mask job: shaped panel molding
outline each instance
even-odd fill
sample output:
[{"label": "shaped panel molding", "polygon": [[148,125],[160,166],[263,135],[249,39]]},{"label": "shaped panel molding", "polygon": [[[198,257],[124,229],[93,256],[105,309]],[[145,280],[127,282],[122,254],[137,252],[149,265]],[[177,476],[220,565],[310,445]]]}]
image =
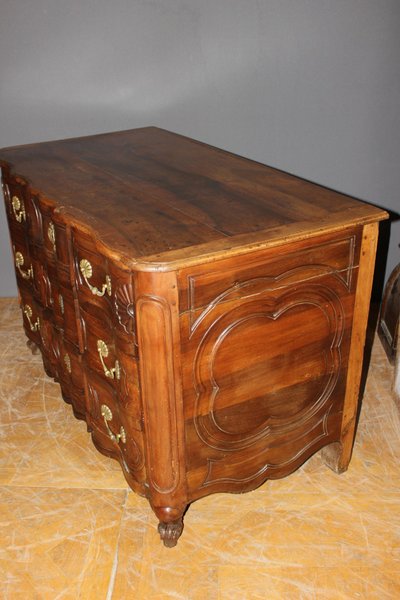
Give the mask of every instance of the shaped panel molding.
[{"label": "shaped panel molding", "polygon": [[[339,297],[326,286],[314,284],[304,284],[296,289],[285,290],[280,295],[273,297],[262,295],[266,290],[230,309],[214,321],[203,338],[199,347],[194,368],[196,393],[195,425],[199,436],[207,446],[226,452],[246,448],[272,432],[283,433],[300,426],[314,415],[329,397],[336,384],[341,362],[339,349],[342,336],[344,315]],[[222,421],[228,421],[218,398],[223,392],[217,373],[224,379],[223,369],[219,363],[229,353],[230,341],[234,342],[230,352],[237,352],[243,342],[243,355],[232,363],[237,364],[244,378],[247,369],[249,378],[253,376],[252,371],[257,371],[257,378],[264,376],[266,411],[262,422],[246,430],[242,428],[246,400],[249,404],[248,410],[253,411],[255,403],[251,401],[251,389],[248,398],[236,391],[241,409],[237,414],[237,420],[227,428]],[[290,400],[291,384],[286,403],[272,402],[268,409],[269,396],[277,394],[278,386],[285,386],[288,381],[284,371],[291,368],[287,357],[295,359],[295,354],[304,353],[304,359],[298,357],[297,362],[304,360],[306,366],[311,362],[318,367],[319,377],[318,384],[312,386],[312,396],[301,399],[292,404]],[[266,368],[263,374],[258,359],[245,355],[246,349],[251,352],[251,344],[246,344],[246,338],[258,329],[266,336],[263,343],[254,342],[258,352],[262,351],[262,345],[269,346],[268,329],[273,322],[286,321],[279,330],[294,324],[300,309],[303,316],[310,307],[310,319],[315,319],[319,323],[308,322],[309,327],[302,324],[301,332],[294,329],[288,330],[288,335],[279,341],[279,348],[275,353],[268,349],[260,359],[265,362]],[[308,334],[310,345],[306,353],[303,349],[304,336]],[[302,385],[307,384],[307,373],[305,373]],[[268,366],[274,367],[274,373],[268,373]],[[268,386],[272,386],[272,393],[268,395]],[[273,336],[278,328],[274,326]],[[299,332],[302,337],[295,339]]]},{"label": "shaped panel molding", "polygon": [[[237,482],[250,482],[268,471],[290,470],[299,458],[318,443],[320,447],[329,435],[328,416],[332,409],[339,378],[343,372],[341,347],[346,325],[346,311],[351,310],[352,297],[342,277],[335,274],[326,274],[319,278],[278,287],[275,278],[257,278],[238,284],[227,290],[206,307],[197,318],[192,341],[196,346],[193,368],[195,398],[193,413],[193,425],[199,439],[206,448],[203,460],[207,455],[208,470],[203,486],[227,481],[233,464]],[[281,447],[279,460],[274,462],[274,452],[271,448]]]}]

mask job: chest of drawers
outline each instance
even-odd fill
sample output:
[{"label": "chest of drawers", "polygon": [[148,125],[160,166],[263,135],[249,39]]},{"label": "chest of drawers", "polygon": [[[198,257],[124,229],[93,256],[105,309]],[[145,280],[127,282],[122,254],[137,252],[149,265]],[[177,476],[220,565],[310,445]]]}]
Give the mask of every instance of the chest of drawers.
[{"label": "chest of drawers", "polygon": [[159,532],[166,546],[174,545],[182,531],[182,517],[190,502],[215,492],[245,492],[270,479],[287,476],[319,449],[329,466],[339,472],[347,469],[353,445],[362,359],[379,221],[387,216],[382,210],[298,178],[152,126],[141,129],[3,149],[0,153],[5,201],[25,332],[32,350],[40,349],[46,373],[60,383],[62,394],[78,418],[84,419],[98,450],[118,460],[131,489],[147,497],[159,521]]}]

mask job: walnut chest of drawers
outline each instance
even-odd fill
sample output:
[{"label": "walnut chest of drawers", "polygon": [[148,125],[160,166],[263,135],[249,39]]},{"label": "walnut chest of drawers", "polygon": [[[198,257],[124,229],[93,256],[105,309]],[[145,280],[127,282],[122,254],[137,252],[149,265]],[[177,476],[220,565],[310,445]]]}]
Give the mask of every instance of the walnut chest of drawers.
[{"label": "walnut chest of drawers", "polygon": [[326,463],[340,473],[348,467],[353,443],[362,359],[379,221],[387,217],[385,211],[274,169],[155,127],[3,149],[0,153],[5,201],[25,332],[32,350],[40,349],[47,374],[59,382],[64,399],[71,404],[75,415],[85,421],[98,450],[117,459],[131,488],[148,499],[159,520],[159,532],[166,546],[174,546],[182,530],[182,517],[189,503],[214,492],[247,492],[267,480],[288,475],[320,448]]}]

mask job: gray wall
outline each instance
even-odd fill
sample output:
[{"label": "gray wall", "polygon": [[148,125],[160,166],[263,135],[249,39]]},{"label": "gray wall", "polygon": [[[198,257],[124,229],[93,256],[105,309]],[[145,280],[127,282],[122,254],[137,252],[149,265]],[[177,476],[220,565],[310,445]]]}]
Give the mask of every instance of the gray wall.
[{"label": "gray wall", "polygon": [[[0,147],[153,124],[182,133],[294,173],[400,213],[400,125],[400,0],[15,0],[0,0]],[[3,205],[0,216],[0,295],[14,295],[16,291]],[[400,222],[393,223],[387,272],[399,261]]]}]

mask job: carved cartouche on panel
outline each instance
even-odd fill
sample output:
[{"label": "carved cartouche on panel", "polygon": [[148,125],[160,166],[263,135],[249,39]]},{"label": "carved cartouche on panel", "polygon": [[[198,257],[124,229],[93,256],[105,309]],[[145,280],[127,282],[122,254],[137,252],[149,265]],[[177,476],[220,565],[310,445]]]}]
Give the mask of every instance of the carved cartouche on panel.
[{"label": "carved cartouche on panel", "polygon": [[130,284],[119,284],[116,288],[114,296],[114,305],[119,324],[128,335],[135,337],[135,307],[133,291],[133,286]]}]

